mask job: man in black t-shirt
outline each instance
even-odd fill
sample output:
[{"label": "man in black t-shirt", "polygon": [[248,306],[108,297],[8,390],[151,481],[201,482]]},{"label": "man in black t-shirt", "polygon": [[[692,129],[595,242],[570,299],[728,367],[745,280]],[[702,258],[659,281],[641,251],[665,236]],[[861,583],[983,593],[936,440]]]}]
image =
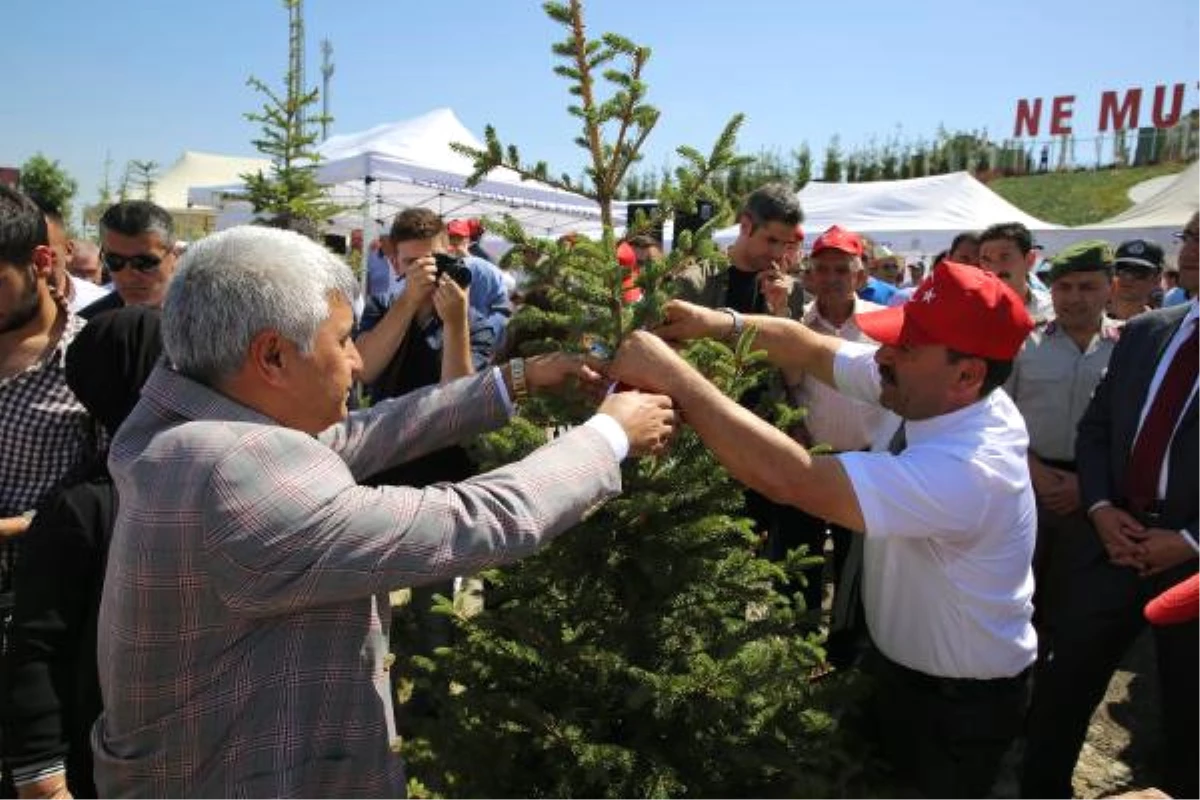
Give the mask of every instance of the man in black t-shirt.
[{"label": "man in black t-shirt", "polygon": [[738,215],[739,236],[729,249],[730,266],[723,270],[713,269],[707,265],[696,265],[679,275],[676,281],[678,298],[715,308],[727,307],[742,313],[763,313],[798,318],[803,314],[804,291],[783,269],[787,251],[802,239],[801,224],[803,215],[796,193],[785,184],[762,185],[747,197]]},{"label": "man in black t-shirt", "polygon": [[[801,225],[804,216],[796,194],[788,185],[775,183],[763,185],[747,196],[738,215],[739,233],[728,252],[730,263],[727,269],[713,269],[707,265],[695,265],[675,278],[678,298],[709,307],[729,309],[744,314],[770,314],[799,320],[804,313],[805,295],[800,282],[787,273],[785,267],[789,250],[798,247],[803,237]],[[765,537],[764,552],[768,557],[783,558],[790,538],[786,531],[800,524],[797,509],[773,503],[758,492],[746,489],[744,513],[754,520],[757,532]],[[774,400],[784,401],[784,383],[776,371],[763,384],[748,391],[739,399],[742,405],[753,410]]]}]

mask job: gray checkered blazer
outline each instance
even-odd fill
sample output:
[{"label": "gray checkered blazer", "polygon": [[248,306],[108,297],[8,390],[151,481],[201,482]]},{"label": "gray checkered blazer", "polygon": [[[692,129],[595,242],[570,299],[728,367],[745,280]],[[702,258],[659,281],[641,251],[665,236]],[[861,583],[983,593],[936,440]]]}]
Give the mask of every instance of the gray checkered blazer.
[{"label": "gray checkered blazer", "polygon": [[353,415],[317,439],[285,427],[161,366],[146,383],[140,403],[113,441],[109,463],[121,498],[100,614],[98,655],[105,710],[93,731],[97,785],[102,796],[200,796],[379,797],[404,795],[404,768],[393,750],[383,648],[388,590],[447,578],[526,555],[620,489],[619,465],[601,433],[582,425],[519,462],[461,483],[423,489],[358,487],[356,479],[502,424],[507,417],[495,370],[392,400]]}]

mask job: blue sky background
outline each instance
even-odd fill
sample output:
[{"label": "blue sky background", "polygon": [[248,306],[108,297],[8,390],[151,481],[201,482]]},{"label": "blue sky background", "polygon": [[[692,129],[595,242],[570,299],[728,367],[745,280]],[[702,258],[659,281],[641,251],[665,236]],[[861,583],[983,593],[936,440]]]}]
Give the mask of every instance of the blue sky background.
[{"label": "blue sky background", "polygon": [[[953,130],[984,129],[996,140],[1011,135],[1017,99],[1076,94],[1076,134],[1094,133],[1102,90],[1187,83],[1187,108],[1196,107],[1200,24],[1196,0],[1157,0],[1143,4],[1102,0],[1011,0],[983,3],[943,0],[810,2],[806,0],[592,0],[586,11],[592,32],[616,31],[654,49],[647,75],[651,100],[664,114],[647,148],[645,166],[660,168],[680,143],[707,149],[732,113],[746,113],[739,149],[788,151],[807,141],[818,160],[836,133],[845,150],[891,139],[933,138],[939,124]],[[261,102],[245,81],[252,74],[280,88],[287,60],[287,14],[278,0],[120,0],[1,0],[4,35],[0,66],[7,78],[0,106],[0,165],[17,166],[37,151],[59,161],[80,184],[75,207],[96,201],[108,152],[114,187],[128,159],[154,160],[167,167],[186,149],[251,156],[256,128],[242,116]],[[477,136],[489,122],[529,158],[545,158],[556,171],[579,172],[584,154],[571,142],[578,131],[566,111],[566,83],[552,74],[550,46],[563,32],[530,0],[306,0],[307,83],[320,84],[320,39],[333,43],[332,133],[347,133],[449,105]]]}]

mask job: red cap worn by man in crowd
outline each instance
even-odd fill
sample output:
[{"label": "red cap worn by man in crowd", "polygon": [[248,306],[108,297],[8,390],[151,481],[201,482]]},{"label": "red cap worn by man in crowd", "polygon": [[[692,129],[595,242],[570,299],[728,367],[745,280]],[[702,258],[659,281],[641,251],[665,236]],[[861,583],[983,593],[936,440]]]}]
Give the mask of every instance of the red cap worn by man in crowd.
[{"label": "red cap worn by man in crowd", "polygon": [[863,253],[863,244],[861,239],[858,235],[839,226],[835,225],[825,231],[813,244],[811,256],[815,256],[822,251],[830,249],[838,250],[852,256],[861,257]]},{"label": "red cap worn by man in crowd", "polygon": [[619,264],[623,269],[622,291],[623,289],[622,299],[625,304],[637,303],[642,297],[642,290],[635,284],[640,272],[636,252],[631,244],[623,241],[618,244],[617,251],[617,259]]}]

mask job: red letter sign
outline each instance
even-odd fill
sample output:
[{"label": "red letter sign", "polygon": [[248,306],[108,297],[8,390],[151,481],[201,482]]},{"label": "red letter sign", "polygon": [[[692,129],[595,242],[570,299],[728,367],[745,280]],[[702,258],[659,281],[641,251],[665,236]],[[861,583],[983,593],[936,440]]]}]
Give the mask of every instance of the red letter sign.
[{"label": "red letter sign", "polygon": [[1162,112],[1165,98],[1166,86],[1162,85],[1156,86],[1152,119],[1155,128],[1168,128],[1174,126],[1179,120],[1184,98],[1185,84],[1179,83],[1174,85],[1171,112],[1164,116]]},{"label": "red letter sign", "polygon": [[[1034,99],[1032,109],[1027,99],[1019,99],[1017,107],[1014,137],[1019,138],[1024,135],[1037,136],[1039,128],[1042,105],[1042,98]],[[1022,132],[1028,130],[1027,134]]]},{"label": "red letter sign", "polygon": [[1123,130],[1131,128],[1137,128],[1142,90],[1138,88],[1128,89],[1123,100],[1118,106],[1118,93],[1114,91],[1103,92],[1101,97],[1100,112],[1098,130],[1102,133],[1108,131],[1110,120],[1114,130]]},{"label": "red letter sign", "polygon": [[1050,134],[1055,136],[1072,134],[1071,119],[1073,112],[1073,103],[1075,99],[1074,95],[1056,97],[1053,99],[1050,123]]}]

